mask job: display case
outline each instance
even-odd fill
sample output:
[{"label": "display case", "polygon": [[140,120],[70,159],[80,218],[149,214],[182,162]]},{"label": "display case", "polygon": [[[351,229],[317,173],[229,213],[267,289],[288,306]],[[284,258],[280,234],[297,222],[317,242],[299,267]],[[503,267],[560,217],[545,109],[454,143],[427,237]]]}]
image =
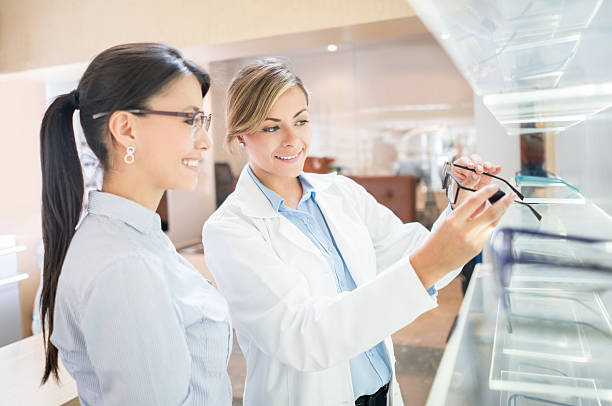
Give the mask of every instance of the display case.
[{"label": "display case", "polygon": [[594,205],[586,203],[580,205],[544,204],[537,206],[544,218],[538,225],[522,206],[512,207],[504,218],[484,254],[484,261],[474,272],[458,317],[456,327],[450,338],[431,390],[427,405],[612,405],[612,219]]}]

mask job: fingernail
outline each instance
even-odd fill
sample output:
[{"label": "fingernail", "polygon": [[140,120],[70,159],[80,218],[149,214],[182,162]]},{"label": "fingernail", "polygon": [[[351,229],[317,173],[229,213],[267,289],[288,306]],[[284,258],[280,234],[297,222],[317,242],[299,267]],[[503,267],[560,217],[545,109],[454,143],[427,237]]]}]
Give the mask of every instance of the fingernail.
[{"label": "fingernail", "polygon": [[478,165],[478,169],[479,171],[483,171],[483,166],[482,165]]}]

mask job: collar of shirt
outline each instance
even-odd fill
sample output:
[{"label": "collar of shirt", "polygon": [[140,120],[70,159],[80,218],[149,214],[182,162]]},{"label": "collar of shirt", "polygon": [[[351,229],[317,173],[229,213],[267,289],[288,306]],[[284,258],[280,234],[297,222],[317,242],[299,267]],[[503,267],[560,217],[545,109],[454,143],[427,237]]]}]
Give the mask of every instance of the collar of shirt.
[{"label": "collar of shirt", "polygon": [[91,191],[89,195],[89,201],[88,212],[92,214],[104,216],[122,221],[142,233],[161,231],[161,220],[158,214],[139,204],[133,201],[114,194],[97,191]]},{"label": "collar of shirt", "polygon": [[[278,212],[293,210],[284,205],[284,199],[279,194],[265,186],[256,176],[249,165],[247,168],[248,173],[259,188],[266,197],[274,209]],[[301,183],[303,191],[298,207],[304,202],[311,198],[315,199],[316,193],[313,185],[304,177],[302,172],[298,177]]]}]

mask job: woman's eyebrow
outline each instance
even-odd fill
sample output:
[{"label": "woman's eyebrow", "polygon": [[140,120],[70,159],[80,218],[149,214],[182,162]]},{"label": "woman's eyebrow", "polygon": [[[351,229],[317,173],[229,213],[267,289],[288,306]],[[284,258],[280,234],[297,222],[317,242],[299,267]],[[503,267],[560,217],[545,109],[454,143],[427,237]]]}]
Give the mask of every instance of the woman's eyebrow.
[{"label": "woman's eyebrow", "polygon": [[[266,117],[265,120],[268,120],[276,122],[281,122],[282,120],[275,118]],[[294,118],[296,117],[303,112],[308,110],[305,108],[296,113],[293,117]]]},{"label": "woman's eyebrow", "polygon": [[297,112],[293,117],[294,118],[298,116],[300,114],[305,111],[307,111],[306,107],[305,109],[304,107],[303,109]]}]

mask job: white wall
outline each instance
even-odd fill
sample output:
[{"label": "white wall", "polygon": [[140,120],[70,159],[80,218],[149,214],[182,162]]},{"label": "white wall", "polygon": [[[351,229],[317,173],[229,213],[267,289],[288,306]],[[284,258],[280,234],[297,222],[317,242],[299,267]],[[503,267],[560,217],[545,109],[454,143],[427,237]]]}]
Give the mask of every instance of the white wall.
[{"label": "white wall", "polygon": [[520,139],[516,136],[509,136],[497,120],[484,105],[481,96],[474,95],[474,112],[476,131],[476,151],[482,158],[502,166],[501,177],[510,180],[514,179],[514,175],[520,168]]},{"label": "white wall", "polygon": [[612,216],[612,136],[610,132],[612,125],[612,109],[608,109],[586,121],[555,136],[556,173],[565,179],[571,184],[579,188],[585,197]]}]

